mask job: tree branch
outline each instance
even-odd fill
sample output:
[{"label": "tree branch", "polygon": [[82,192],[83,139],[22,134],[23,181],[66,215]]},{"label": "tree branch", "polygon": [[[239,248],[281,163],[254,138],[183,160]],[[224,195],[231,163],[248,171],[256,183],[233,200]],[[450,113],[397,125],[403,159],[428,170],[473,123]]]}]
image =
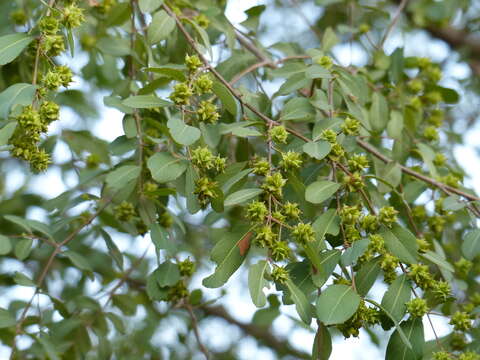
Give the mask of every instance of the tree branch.
[{"label": "tree branch", "polygon": [[290,345],[286,339],[279,339],[270,333],[270,331],[252,324],[239,321],[234,318],[221,306],[202,306],[201,308],[205,313],[206,315],[218,317],[223,319],[229,323],[238,327],[245,333],[254,338],[258,341],[275,350],[280,355],[284,356],[288,355],[298,359],[311,359],[310,355],[304,352],[295,349]]}]

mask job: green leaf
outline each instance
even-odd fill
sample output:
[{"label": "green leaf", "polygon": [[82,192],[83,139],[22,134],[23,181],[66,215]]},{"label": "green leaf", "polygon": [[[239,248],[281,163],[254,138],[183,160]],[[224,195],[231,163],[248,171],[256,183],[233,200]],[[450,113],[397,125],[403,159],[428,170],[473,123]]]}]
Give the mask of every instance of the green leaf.
[{"label": "green leaf", "polygon": [[322,160],[324,158],[329,154],[331,149],[331,145],[329,142],[325,141],[317,141],[315,142],[309,142],[304,144],[303,147],[303,152],[304,152],[310,156],[318,160]]},{"label": "green leaf", "polygon": [[16,271],[14,274],[13,280],[14,280],[16,284],[23,286],[31,287],[35,287],[36,285],[29,277],[20,272]]},{"label": "green leaf", "polygon": [[398,323],[403,317],[406,311],[405,303],[409,301],[411,297],[411,286],[410,282],[405,274],[403,274],[395,279],[383,296],[381,304],[383,308],[387,310]]},{"label": "green leaf", "polygon": [[384,311],[387,316],[391,319],[395,326],[399,336],[405,346],[409,349],[413,348],[412,347],[410,340],[405,334],[402,328],[397,320],[393,317],[391,313],[382,306],[376,302],[370,299],[364,298],[365,301],[370,303],[374,305],[383,311]]},{"label": "green leaf", "polygon": [[200,138],[201,134],[200,130],[197,128],[192,126],[186,125],[183,121],[176,117],[172,117],[168,120],[167,125],[174,140],[179,144],[188,146],[193,144]]},{"label": "green leaf", "polygon": [[120,270],[123,270],[123,256],[121,252],[109,234],[104,230],[100,228],[100,233],[102,236],[106,244],[108,251],[109,254],[112,258]]},{"label": "green leaf", "polygon": [[106,177],[106,182],[109,187],[115,190],[118,190],[123,188],[129,183],[135,180],[140,176],[141,168],[135,165],[124,165],[110,172]]},{"label": "green leaf", "polygon": [[304,87],[311,83],[311,79],[306,78],[304,72],[300,72],[302,73],[298,73],[294,74],[287,79],[287,81],[282,84],[280,88],[274,95],[274,97],[278,96],[291,94],[291,93]]},{"label": "green leaf", "polygon": [[252,172],[252,169],[246,169],[239,172],[237,172],[230,177],[226,180],[222,182],[219,182],[221,186],[221,190],[225,193],[229,193],[228,192],[235,184],[241,180],[246,176]]},{"label": "green leaf", "polygon": [[188,162],[182,159],[175,158],[169,154],[163,152],[161,153],[157,153],[150,157],[147,162],[147,165],[151,173],[154,180],[160,183],[165,183],[177,179],[186,169],[188,165]]},{"label": "green leaf", "polygon": [[0,93],[0,118],[6,119],[11,111],[16,105],[20,105],[24,106],[32,104],[37,86],[31,84],[25,83],[18,83],[13,85],[12,85]]},{"label": "green leaf", "polygon": [[461,209],[465,207],[467,205],[466,204],[459,195],[451,195],[444,199],[442,203],[442,208],[443,210],[452,211],[456,211]]},{"label": "green leaf", "polygon": [[318,328],[313,342],[312,353],[312,360],[328,360],[331,354],[332,350],[332,341],[330,333],[327,327],[322,323],[320,323]]},{"label": "green leaf", "polygon": [[363,254],[366,250],[369,244],[369,239],[362,239],[355,241],[347,250],[346,249],[342,255],[341,261],[344,266],[348,266],[351,265],[357,261],[359,257],[363,255]]},{"label": "green leaf", "polygon": [[400,259],[400,261],[408,264],[417,263],[417,253],[418,247],[417,243],[416,238],[410,231],[404,228],[397,224],[396,224],[390,229],[385,230],[380,233],[384,238],[387,249],[394,255]]},{"label": "green leaf", "polygon": [[[400,166],[395,162],[391,162],[385,165],[376,166],[378,177],[384,180],[390,184],[394,189],[401,183],[402,173]],[[391,191],[391,187],[381,182],[378,185],[378,189],[381,193],[385,193]]]},{"label": "green leaf", "polygon": [[255,306],[262,307],[266,305],[266,298],[265,294],[263,290],[268,284],[264,277],[265,272],[268,267],[268,263],[264,260],[260,260],[257,264],[250,266],[248,277],[248,284],[250,295]]},{"label": "green leaf", "polygon": [[315,115],[315,110],[308,99],[303,97],[296,97],[287,101],[282,110],[280,117],[280,121],[307,121],[312,119]]},{"label": "green leaf", "polygon": [[243,189],[233,193],[228,196],[225,200],[224,205],[227,206],[231,206],[240,204],[257,196],[263,192],[263,189],[251,188],[249,189]]},{"label": "green leaf", "polygon": [[0,256],[8,254],[12,249],[12,247],[11,242],[9,238],[3,235],[0,235]]},{"label": "green leaf", "polygon": [[185,182],[185,195],[187,204],[187,208],[190,213],[193,214],[197,213],[201,208],[197,197],[194,193],[195,187],[195,183],[199,176],[193,166],[189,164],[186,171]]},{"label": "green leaf", "polygon": [[317,299],[316,307],[318,319],[326,325],[339,324],[344,322],[350,318],[356,311],[359,305],[361,300],[358,294],[349,286],[341,284],[331,285],[326,288]]},{"label": "green leaf", "polygon": [[331,48],[339,42],[339,40],[335,33],[330,26],[325,31],[323,35],[321,43],[322,45],[321,47],[324,52],[327,52],[331,50]]},{"label": "green leaf", "polygon": [[362,264],[356,275],[356,286],[357,292],[362,296],[368,295],[367,294],[374,284],[381,271],[381,269],[378,263],[378,259],[373,259],[368,262]]},{"label": "green leaf", "polygon": [[211,253],[211,259],[218,264],[214,273],[206,278],[204,278],[202,282],[205,287],[212,288],[218,288],[225,284],[234,272],[239,268],[243,261],[246,254],[242,255],[241,256],[239,244],[244,238],[252,236],[250,230],[241,232],[237,231],[232,233],[228,233],[220,240],[216,243]]},{"label": "green leaf", "polygon": [[124,334],[126,333],[125,328],[124,322],[120,316],[114,313],[110,312],[106,312],[105,314],[107,318],[111,321],[115,328],[119,333]]},{"label": "green leaf", "polygon": [[319,65],[315,64],[313,65],[308,67],[306,71],[305,72],[305,76],[310,79],[319,79],[317,78],[324,79],[331,79],[332,77],[330,71]]},{"label": "green leaf", "polygon": [[16,34],[11,34],[0,37],[0,66],[8,63],[14,60],[30,43],[34,38],[23,33],[14,33]]},{"label": "green leaf", "polygon": [[387,134],[391,137],[400,141],[403,135],[404,121],[402,113],[398,111],[394,110],[390,112],[390,119],[387,125]]},{"label": "green leaf", "polygon": [[27,219],[22,218],[18,216],[12,215],[4,215],[4,218],[9,221],[19,226],[29,233],[32,233],[32,229]]},{"label": "green leaf", "polygon": [[418,318],[415,318],[401,323],[400,326],[412,346],[409,348],[402,339],[398,331],[398,329],[393,332],[388,343],[387,347],[385,360],[419,360],[423,359],[424,335],[422,319]]},{"label": "green leaf", "polygon": [[15,244],[14,252],[15,256],[20,260],[24,260],[29,256],[33,242],[33,240],[31,239],[23,239],[19,241],[18,241],[16,245]]},{"label": "green leaf", "polygon": [[220,82],[215,80],[213,83],[212,92],[218,97],[222,103],[223,107],[235,117],[237,116],[238,110],[238,102],[228,89]]},{"label": "green leaf", "polygon": [[180,279],[180,273],[178,265],[173,263],[169,261],[166,261],[158,266],[157,270],[155,270],[155,278],[159,286],[163,287],[167,286],[171,286],[177,283]]},{"label": "green leaf", "polygon": [[138,4],[139,4],[140,11],[144,13],[148,13],[153,11],[157,9],[163,4],[164,0],[139,0]]},{"label": "green leaf", "polygon": [[312,312],[311,309],[311,305],[308,301],[305,295],[292,281],[293,280],[288,279],[286,284],[290,292],[291,298],[295,304],[297,312],[304,323],[308,325],[311,323]]},{"label": "green leaf", "polygon": [[319,264],[313,264],[319,271],[312,276],[312,280],[317,287],[323,286],[330,276],[334,270],[338,263],[341,257],[341,252],[335,248],[331,250],[327,250],[318,254]]},{"label": "green leaf", "polygon": [[87,258],[77,252],[76,252],[69,250],[62,253],[68,258],[78,269],[87,271],[91,272],[92,270],[91,266]]},{"label": "green leaf", "polygon": [[422,157],[423,160],[427,166],[432,177],[436,178],[438,175],[438,173],[434,164],[434,160],[436,155],[435,151],[430,147],[429,146],[422,143],[418,143],[417,146],[419,152]]},{"label": "green leaf", "polygon": [[123,100],[122,103],[124,105],[133,108],[146,108],[167,107],[173,104],[168,101],[159,98],[154,95],[137,95],[135,96],[131,96]]},{"label": "green leaf", "polygon": [[451,273],[454,273],[455,271],[454,267],[446,260],[444,256],[438,253],[429,250],[422,254],[421,253],[421,257],[435,264],[444,270],[445,270]]},{"label": "green leaf", "polygon": [[385,128],[387,124],[389,115],[388,110],[388,105],[386,100],[384,96],[378,92],[374,92],[372,96],[372,104],[370,110],[370,116],[369,118],[372,129],[378,133],[381,133]]},{"label": "green leaf", "polygon": [[318,239],[323,239],[327,233],[335,236],[339,234],[340,228],[339,226],[340,222],[340,218],[336,213],[336,209],[329,209],[318,217],[312,225]]},{"label": "green leaf", "polygon": [[2,328],[6,328],[10,327],[15,326],[16,322],[16,320],[14,316],[7,310],[2,308],[0,308],[0,329]]},{"label": "green leaf", "polygon": [[150,228],[151,232],[151,238],[154,244],[158,251],[159,250],[164,249],[171,253],[174,253],[175,249],[175,247],[171,240],[169,236],[169,233],[162,227],[158,224],[154,223],[152,223]]},{"label": "green leaf", "polygon": [[479,254],[480,254],[480,232],[479,228],[469,232],[465,235],[461,248],[463,254],[466,259],[471,260]]},{"label": "green leaf", "polygon": [[317,181],[307,186],[305,193],[305,199],[309,202],[315,204],[319,204],[331,197],[340,188],[340,184],[333,182],[324,180],[326,181]]},{"label": "green leaf", "polygon": [[9,139],[10,139],[14,132],[17,125],[17,123],[15,122],[9,122],[11,123],[7,123],[1,130],[0,128],[0,146],[8,145],[7,144]]},{"label": "green leaf", "polygon": [[175,28],[175,20],[167,14],[164,10],[160,10],[153,15],[151,23],[148,28],[148,39],[150,44],[154,44],[159,42],[162,40],[166,39]]}]

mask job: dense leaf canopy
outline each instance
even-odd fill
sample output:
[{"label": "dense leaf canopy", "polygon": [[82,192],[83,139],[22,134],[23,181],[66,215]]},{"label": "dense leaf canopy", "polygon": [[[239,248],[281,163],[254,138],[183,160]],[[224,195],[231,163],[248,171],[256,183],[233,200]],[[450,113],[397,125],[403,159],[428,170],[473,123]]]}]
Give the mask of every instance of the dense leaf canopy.
[{"label": "dense leaf canopy", "polygon": [[[242,23],[232,20],[242,0],[16,0],[0,2],[0,210],[0,357],[15,359],[222,359],[253,358],[243,348],[249,338],[268,350],[274,359],[328,359],[342,343],[331,339],[369,336],[389,360],[480,360],[480,228],[480,200],[453,152],[475,127],[479,109],[480,41],[478,37],[480,2],[473,0],[267,0],[246,10]],[[308,346],[279,335],[279,318],[312,337]],[[248,322],[243,309],[259,308]]]}]

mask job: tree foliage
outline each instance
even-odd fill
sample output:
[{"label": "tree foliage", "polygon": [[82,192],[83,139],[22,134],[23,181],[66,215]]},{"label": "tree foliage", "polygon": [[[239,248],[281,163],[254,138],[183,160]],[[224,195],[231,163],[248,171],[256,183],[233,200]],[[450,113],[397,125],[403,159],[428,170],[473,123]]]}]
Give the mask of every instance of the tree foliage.
[{"label": "tree foliage", "polygon": [[[233,342],[220,350],[201,332],[218,317],[272,351],[275,358],[329,359],[334,336],[371,338],[388,337],[385,359],[479,360],[480,268],[480,198],[464,184],[468,175],[455,160],[453,150],[473,121],[466,121],[458,89],[465,99],[477,100],[480,45],[470,34],[478,30],[478,1],[355,1],[351,0],[273,1],[247,9],[245,22],[234,26],[226,16],[226,0],[19,0],[0,3],[0,135],[2,179],[0,254],[1,277],[0,342],[13,359],[188,359],[198,356],[219,359],[239,358],[240,348]],[[447,64],[428,57],[412,56],[409,43],[395,47],[400,31],[408,41],[420,31],[447,44],[459,63],[467,64],[472,76],[450,88]],[[291,306],[296,310],[295,326],[314,333],[311,355],[275,335],[273,322]],[[257,309],[250,324],[236,319],[234,308],[221,300],[234,285],[249,293]],[[109,110],[111,124],[122,122],[123,134],[110,143],[93,127]],[[61,177],[63,190],[50,199],[45,191],[52,177]],[[438,337],[431,317],[443,317],[451,332]],[[340,49],[363,55],[365,61],[348,61]],[[175,342],[161,338],[166,329],[175,331]],[[432,327],[436,339],[425,339],[426,326]],[[241,267],[248,276],[231,278]],[[70,126],[64,119],[77,118]]]}]

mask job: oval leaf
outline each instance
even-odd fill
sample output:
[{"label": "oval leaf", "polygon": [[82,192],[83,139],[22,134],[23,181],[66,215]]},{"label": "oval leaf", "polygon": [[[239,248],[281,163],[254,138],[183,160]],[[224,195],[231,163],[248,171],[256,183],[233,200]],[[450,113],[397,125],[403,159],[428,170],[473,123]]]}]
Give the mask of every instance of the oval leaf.
[{"label": "oval leaf", "polygon": [[341,284],[329,286],[319,297],[317,301],[316,307],[318,319],[326,325],[329,325],[342,323],[351,317],[356,312],[361,300],[358,294],[349,286]]},{"label": "oval leaf", "polygon": [[328,181],[318,181],[311,184],[306,188],[305,197],[308,202],[315,204],[319,204],[326,200],[334,194],[339,188],[340,184],[334,182]]}]

